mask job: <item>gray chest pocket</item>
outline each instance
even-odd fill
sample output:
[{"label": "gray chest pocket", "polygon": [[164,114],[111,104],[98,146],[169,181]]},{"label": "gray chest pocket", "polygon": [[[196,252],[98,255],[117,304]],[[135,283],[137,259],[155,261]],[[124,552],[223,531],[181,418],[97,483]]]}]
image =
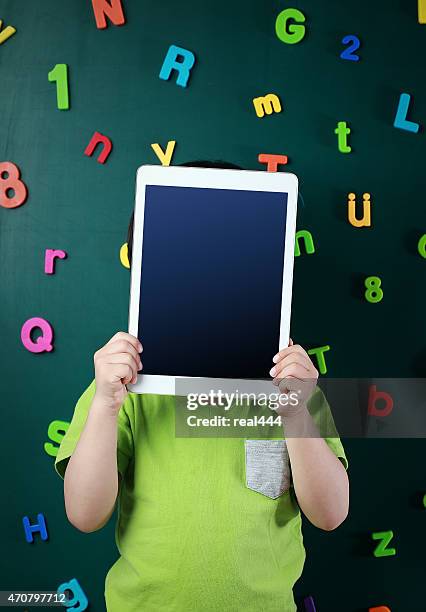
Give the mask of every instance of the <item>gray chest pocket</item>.
[{"label": "gray chest pocket", "polygon": [[275,499],[289,489],[291,477],[289,458],[286,443],[284,439],[276,440],[245,440],[245,452],[246,486],[249,488],[270,498]]}]

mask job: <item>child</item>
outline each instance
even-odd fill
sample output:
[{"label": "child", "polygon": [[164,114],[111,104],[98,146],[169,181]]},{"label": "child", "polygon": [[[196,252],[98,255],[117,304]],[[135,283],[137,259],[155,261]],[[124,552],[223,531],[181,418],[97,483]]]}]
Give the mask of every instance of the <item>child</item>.
[{"label": "child", "polygon": [[[64,494],[67,517],[76,528],[87,533],[100,529],[109,521],[118,500],[118,516],[115,535],[120,556],[106,575],[105,595],[107,612],[218,612],[226,609],[236,612],[292,612],[296,610],[292,590],[303,569],[305,554],[301,530],[301,510],[314,525],[325,530],[335,529],[347,516],[349,492],[346,456],[336,430],[332,437],[320,437],[311,414],[326,416],[329,423],[334,426],[329,407],[322,392],[316,385],[318,373],[305,350],[291,342],[289,347],[272,356],[271,378],[282,390],[282,378],[288,387],[293,380],[304,390],[298,405],[278,408],[286,435],[282,440],[245,440],[241,438],[179,438],[175,436],[175,405],[173,396],[129,394],[125,384],[134,383],[140,370],[142,346],[137,338],[125,332],[117,332],[94,356],[95,378],[78,400],[70,426],[61,443],[55,462],[55,469],[64,480]],[[237,168],[230,164],[199,162],[186,165]],[[131,260],[132,221],[129,228],[129,256]]]}]

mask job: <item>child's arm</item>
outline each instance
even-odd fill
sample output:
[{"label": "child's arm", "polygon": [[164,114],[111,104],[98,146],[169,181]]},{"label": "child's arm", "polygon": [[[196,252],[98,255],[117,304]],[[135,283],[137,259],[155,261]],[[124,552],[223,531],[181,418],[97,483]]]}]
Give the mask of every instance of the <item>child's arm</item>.
[{"label": "child's arm", "polygon": [[349,482],[345,467],[321,436],[307,408],[307,402],[316,386],[318,373],[308,355],[300,345],[293,345],[292,340],[288,348],[281,351],[274,357],[275,364],[270,373],[282,391],[293,390],[301,391],[297,407],[287,406],[277,409],[282,419],[291,466],[295,492],[300,507],[309,520],[316,526],[325,530],[332,530],[341,524],[348,514],[349,502]]},{"label": "child's arm", "polygon": [[142,348],[137,338],[124,332],[118,332],[111,340],[94,355],[96,390],[87,418],[86,422],[75,449],[67,465],[64,481],[64,493],[66,513],[70,522],[81,531],[88,532],[97,530],[104,526],[109,519],[114,509],[119,486],[117,464],[117,420],[119,411],[127,394],[126,383],[136,382],[138,372],[142,367],[139,354]]},{"label": "child's arm", "polygon": [[300,413],[288,417],[283,416],[283,423],[286,434],[286,442],[291,464],[293,481],[295,491],[299,505],[312,524],[324,530],[332,530],[339,526],[345,519],[348,513],[349,503],[349,482],[345,467],[318,432],[310,414],[306,407]]}]

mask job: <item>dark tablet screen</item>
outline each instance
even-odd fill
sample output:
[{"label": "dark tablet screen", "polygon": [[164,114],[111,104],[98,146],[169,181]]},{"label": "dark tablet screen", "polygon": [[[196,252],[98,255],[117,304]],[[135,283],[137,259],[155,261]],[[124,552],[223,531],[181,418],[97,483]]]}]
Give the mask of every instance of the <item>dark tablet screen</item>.
[{"label": "dark tablet screen", "polygon": [[282,276],[287,206],[287,193],[203,188],[156,186],[148,185],[146,189],[138,335],[144,347],[142,358],[145,374],[231,378],[268,378],[273,356],[278,351],[281,310]]}]

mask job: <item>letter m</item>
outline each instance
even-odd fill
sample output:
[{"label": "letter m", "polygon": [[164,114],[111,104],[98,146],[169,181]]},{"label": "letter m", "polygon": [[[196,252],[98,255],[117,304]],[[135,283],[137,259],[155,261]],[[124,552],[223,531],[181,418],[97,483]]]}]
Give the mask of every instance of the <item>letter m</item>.
[{"label": "letter m", "polygon": [[281,104],[279,99],[277,95],[271,93],[264,96],[258,97],[253,99],[253,103],[258,117],[262,117],[266,114],[269,115],[273,113],[273,112],[277,113],[281,111]]}]

